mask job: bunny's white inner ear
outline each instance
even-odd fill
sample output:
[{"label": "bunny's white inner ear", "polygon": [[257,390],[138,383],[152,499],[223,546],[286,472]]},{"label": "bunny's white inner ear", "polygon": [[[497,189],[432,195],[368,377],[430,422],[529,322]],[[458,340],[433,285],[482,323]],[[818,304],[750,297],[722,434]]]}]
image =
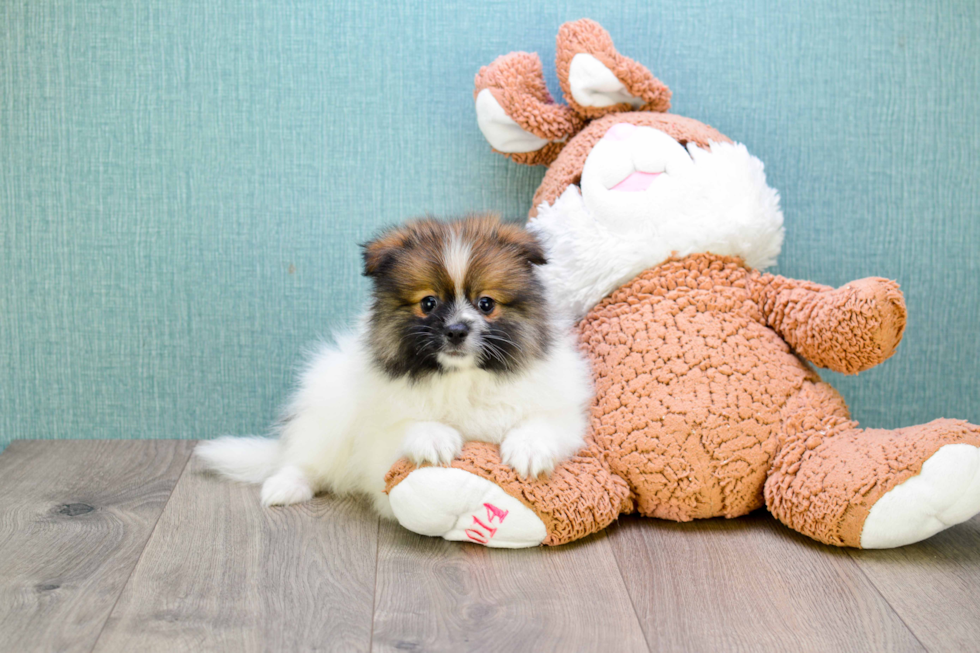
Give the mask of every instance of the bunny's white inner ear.
[{"label": "bunny's white inner ear", "polygon": [[550,142],[545,139],[541,138],[523,129],[509,116],[493,96],[489,89],[484,89],[477,95],[476,106],[478,125],[489,144],[496,150],[503,153],[525,153],[539,150]]},{"label": "bunny's white inner ear", "polygon": [[603,108],[622,103],[628,103],[637,109],[644,104],[643,100],[629,94],[624,84],[616,77],[614,73],[591,54],[579,53],[572,58],[568,75],[568,81],[572,97],[580,106]]}]

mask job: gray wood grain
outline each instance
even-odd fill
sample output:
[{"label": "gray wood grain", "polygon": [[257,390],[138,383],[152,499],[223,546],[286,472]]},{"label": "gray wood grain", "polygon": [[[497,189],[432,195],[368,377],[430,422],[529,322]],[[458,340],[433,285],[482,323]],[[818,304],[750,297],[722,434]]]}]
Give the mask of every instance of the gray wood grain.
[{"label": "gray wood grain", "polygon": [[514,550],[488,549],[467,543],[454,543],[415,535],[390,522],[382,522],[379,549],[373,643],[374,651],[564,651],[648,651],[604,533],[563,547]]},{"label": "gray wood grain", "polygon": [[763,511],[734,520],[715,519],[684,524],[633,517],[625,518],[611,529],[609,538],[651,650],[842,651],[892,651],[923,650],[920,644],[844,550],[818,544],[783,527]]},{"label": "gray wood grain", "polygon": [[363,504],[349,499],[325,497],[290,507],[264,508],[259,503],[258,488],[228,482],[201,471],[198,459],[192,459],[179,481],[154,533],[96,644],[95,651],[240,651],[365,650],[369,647],[379,520]]},{"label": "gray wood grain", "polygon": [[704,650],[973,650],[980,637],[980,517],[919,544],[891,551],[854,551],[822,546],[790,531],[762,513],[735,520],[713,520],[682,524],[629,517],[593,539],[559,548],[503,551],[421,537],[378,519],[358,501],[325,497],[291,508],[262,509],[255,488],[226,482],[200,472],[195,461],[187,462],[192,443],[181,441],[39,441],[13,443],[0,457],[0,650],[132,651],[419,650],[557,651]]},{"label": "gray wood grain", "polygon": [[980,645],[980,516],[947,530],[923,542],[898,549],[875,551],[852,550],[848,553],[921,642],[931,651],[959,651],[976,650]]},{"label": "gray wood grain", "polygon": [[132,571],[190,455],[191,443],[184,441],[14,441],[0,456],[0,645],[4,651],[90,651]]}]

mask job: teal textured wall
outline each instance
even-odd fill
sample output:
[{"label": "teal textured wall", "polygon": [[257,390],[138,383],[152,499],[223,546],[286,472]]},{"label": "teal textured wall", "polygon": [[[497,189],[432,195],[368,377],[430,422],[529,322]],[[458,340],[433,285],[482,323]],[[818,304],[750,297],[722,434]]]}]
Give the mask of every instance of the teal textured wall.
[{"label": "teal textured wall", "polygon": [[0,5],[0,447],[15,438],[193,438],[265,431],[285,399],[304,348],[350,318],[364,297],[356,244],[382,225],[425,212],[442,215],[487,209],[523,216],[544,169],[520,167],[490,152],[476,127],[471,98],[473,74],[496,56],[517,49],[540,51],[554,92],[554,37],[561,22],[589,15],[605,24],[621,51],[643,62],[674,90],[674,112],[706,121],[747,146],[766,163],[770,183],[781,191],[788,229],[779,273],[835,285],[870,274],[896,278],[905,290],[910,316],[906,338],[894,359],[856,378],[827,374],[850,401],[855,416],[869,425],[892,427],[944,416],[980,420],[980,7],[975,1],[780,1],[458,2],[393,3],[241,0],[141,2],[10,0]]}]

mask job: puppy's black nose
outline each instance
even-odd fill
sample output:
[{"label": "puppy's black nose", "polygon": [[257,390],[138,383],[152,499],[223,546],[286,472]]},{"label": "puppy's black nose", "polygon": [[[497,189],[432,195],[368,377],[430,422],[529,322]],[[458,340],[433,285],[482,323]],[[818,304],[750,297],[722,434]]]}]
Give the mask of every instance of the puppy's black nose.
[{"label": "puppy's black nose", "polygon": [[461,322],[447,326],[444,333],[449,343],[455,345],[459,345],[463,343],[468,335],[469,331],[469,325]]}]

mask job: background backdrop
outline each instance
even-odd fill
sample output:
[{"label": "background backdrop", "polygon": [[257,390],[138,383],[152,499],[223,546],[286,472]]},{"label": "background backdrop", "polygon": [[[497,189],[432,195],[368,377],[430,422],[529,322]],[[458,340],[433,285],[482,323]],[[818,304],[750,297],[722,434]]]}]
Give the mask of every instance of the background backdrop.
[{"label": "background backdrop", "polygon": [[223,433],[265,433],[285,399],[304,348],[351,318],[366,295],[356,245],[382,225],[427,212],[442,216],[483,209],[523,217],[544,169],[518,166],[492,153],[477,129],[472,102],[472,80],[479,67],[512,50],[539,51],[554,95],[554,39],[561,22],[589,16],[609,29],[620,51],[644,63],[674,91],[673,111],[707,122],[747,146],[767,164],[770,184],[781,191],[788,230],[778,272],[835,286],[871,274],[900,280],[911,313],[904,342],[892,360],[853,379],[826,373],[865,425],[893,427],[946,416],[980,420],[980,4],[973,0],[763,1],[479,2],[418,1],[395,3],[241,0],[121,2],[20,0],[0,4],[0,449],[14,438],[208,438]]}]

